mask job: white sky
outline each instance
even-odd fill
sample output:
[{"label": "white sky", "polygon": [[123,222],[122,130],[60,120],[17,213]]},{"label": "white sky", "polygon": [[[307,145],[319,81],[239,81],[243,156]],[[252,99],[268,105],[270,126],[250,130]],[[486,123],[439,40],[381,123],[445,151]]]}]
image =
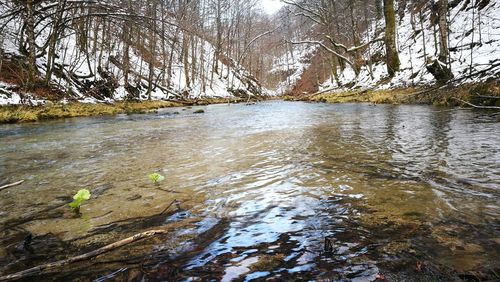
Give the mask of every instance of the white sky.
[{"label": "white sky", "polygon": [[278,11],[281,7],[285,5],[284,3],[280,2],[280,0],[259,0],[261,1],[261,5],[264,11],[269,14],[272,14]]}]

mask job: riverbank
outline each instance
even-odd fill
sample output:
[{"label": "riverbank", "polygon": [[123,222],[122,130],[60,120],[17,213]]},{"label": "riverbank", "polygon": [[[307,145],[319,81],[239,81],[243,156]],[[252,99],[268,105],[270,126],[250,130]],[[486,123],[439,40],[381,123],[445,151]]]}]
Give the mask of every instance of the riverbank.
[{"label": "riverbank", "polygon": [[458,86],[438,87],[414,87],[384,90],[371,90],[336,92],[329,92],[306,95],[299,97],[287,96],[283,100],[294,101],[325,102],[326,103],[364,103],[387,104],[426,104],[438,106],[458,106],[481,107],[487,108],[492,107],[500,107],[500,82],[493,83],[471,84]]},{"label": "riverbank", "polygon": [[222,99],[224,98],[214,98],[212,99],[177,101],[152,101],[130,102],[118,102],[113,104],[103,103],[98,103],[94,104],[88,103],[68,103],[66,104],[50,102],[39,106],[15,105],[0,106],[0,124],[11,123],[16,123],[33,122],[43,120],[77,117],[100,116],[123,114],[140,114],[153,112],[162,108],[189,106],[246,102],[240,98]]},{"label": "riverbank", "polygon": [[[299,96],[285,96],[281,98],[286,101],[299,101],[333,103],[363,103],[386,104],[425,104],[449,107],[458,106],[475,107],[489,109],[500,109],[500,82],[490,82],[492,83],[473,84],[443,87],[414,87],[384,90],[363,90],[359,91],[353,90],[341,92],[328,92]],[[51,102],[38,106],[14,105],[0,106],[0,124],[9,123],[20,123],[63,118],[97,116],[124,114],[140,114],[153,112],[161,108],[191,106],[201,106],[213,104],[238,103],[248,102],[247,99],[237,98],[211,98],[211,99],[177,101],[152,101],[130,102],[117,102],[113,104],[103,103],[92,104],[86,103],[70,103],[64,104]]]}]

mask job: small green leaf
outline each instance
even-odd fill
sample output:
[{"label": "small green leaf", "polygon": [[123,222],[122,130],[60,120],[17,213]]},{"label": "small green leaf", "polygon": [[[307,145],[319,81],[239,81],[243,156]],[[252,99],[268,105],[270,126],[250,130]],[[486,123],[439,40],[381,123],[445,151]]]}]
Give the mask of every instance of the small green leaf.
[{"label": "small green leaf", "polygon": [[90,191],[86,189],[81,189],[83,190],[79,190],[73,197],[73,202],[72,202],[68,205],[74,210],[79,211],[80,206],[83,201],[90,199],[91,195]]},{"label": "small green leaf", "polygon": [[154,173],[149,175],[150,180],[155,184],[157,184],[165,179],[165,177],[157,173]]},{"label": "small green leaf", "polygon": [[90,199],[91,195],[90,191],[86,189],[82,189],[78,191],[77,194],[76,193],[73,197],[74,200],[82,199],[80,200],[86,200]]}]

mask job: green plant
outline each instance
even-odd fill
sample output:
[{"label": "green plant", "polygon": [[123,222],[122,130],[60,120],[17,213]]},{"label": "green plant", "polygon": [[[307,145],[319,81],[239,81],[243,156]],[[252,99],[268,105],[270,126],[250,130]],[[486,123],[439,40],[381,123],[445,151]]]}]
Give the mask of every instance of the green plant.
[{"label": "green plant", "polygon": [[165,177],[157,173],[154,173],[149,175],[150,180],[155,184],[160,184],[158,183],[162,181],[166,178]]},{"label": "green plant", "polygon": [[79,214],[80,212],[81,203],[86,200],[90,199],[91,195],[90,191],[86,189],[80,189],[73,197],[73,203],[72,201],[69,205],[71,208],[75,213]]}]

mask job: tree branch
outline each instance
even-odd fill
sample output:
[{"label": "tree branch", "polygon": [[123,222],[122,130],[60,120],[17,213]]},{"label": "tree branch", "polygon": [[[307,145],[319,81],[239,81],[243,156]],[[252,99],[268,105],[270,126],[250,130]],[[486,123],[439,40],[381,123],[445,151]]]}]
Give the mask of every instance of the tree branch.
[{"label": "tree branch", "polygon": [[77,262],[87,260],[134,242],[160,234],[164,234],[168,232],[168,231],[164,229],[158,230],[152,230],[140,233],[122,240],[118,241],[95,250],[81,255],[76,256],[66,259],[41,265],[34,267],[15,273],[3,276],[0,276],[0,281],[7,281],[16,280],[42,274],[50,271],[56,268],[67,265]]},{"label": "tree branch", "polygon": [[460,102],[470,106],[474,108],[481,109],[489,109],[500,110],[500,107],[494,106],[479,106],[463,100],[455,97],[451,97],[451,98],[456,100]]},{"label": "tree branch", "polygon": [[238,65],[240,65],[243,60],[244,60],[249,49],[252,44],[259,39],[267,35],[272,33],[278,29],[280,28],[278,27],[273,30],[267,31],[263,33],[258,35],[249,42],[244,49],[242,53],[238,59]]},{"label": "tree branch", "polygon": [[0,191],[8,188],[22,184],[25,181],[23,180],[16,182],[2,186],[0,187]]},{"label": "tree branch", "polygon": [[352,66],[353,64],[348,58],[344,56],[332,49],[327,46],[323,43],[319,41],[308,41],[290,42],[289,40],[289,43],[297,45],[300,44],[315,44],[320,46],[329,52],[345,61],[350,65]]},{"label": "tree branch", "polygon": [[349,48],[346,46],[342,44],[338,43],[329,35],[325,35],[325,36],[334,46],[345,50],[345,52],[349,53],[357,51],[364,48],[369,45],[379,41],[383,41],[385,39],[382,37],[378,37],[374,39],[362,44],[358,46],[354,46]]}]

